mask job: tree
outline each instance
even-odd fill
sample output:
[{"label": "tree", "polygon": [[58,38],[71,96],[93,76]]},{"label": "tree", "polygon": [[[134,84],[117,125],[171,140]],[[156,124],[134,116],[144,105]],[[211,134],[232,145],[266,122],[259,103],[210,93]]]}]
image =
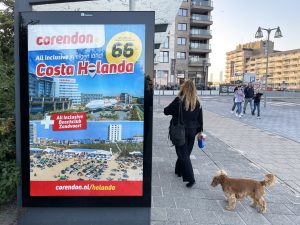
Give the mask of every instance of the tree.
[{"label": "tree", "polygon": [[19,176],[19,171],[16,166],[16,155],[15,136],[14,99],[14,59],[13,54],[14,50],[13,48],[14,38],[13,27],[14,23],[13,18],[13,10],[14,0],[2,0],[1,2],[5,9],[0,9],[0,94],[0,166],[0,204],[12,200],[16,195],[16,189]]},{"label": "tree", "polygon": [[5,10],[0,10],[0,59],[4,61],[1,61],[1,65],[8,65],[13,66],[13,44],[14,40],[13,39],[14,35],[13,28],[14,30],[13,9],[14,1],[12,0],[1,0],[2,4],[5,6]]},{"label": "tree", "polygon": [[13,19],[13,8],[14,0],[2,0],[3,5],[4,3],[5,9],[0,11],[0,94],[1,92],[0,99],[0,118],[5,118],[13,116],[14,108],[14,62],[13,51],[14,53],[13,45],[14,39],[13,28],[14,24]]}]

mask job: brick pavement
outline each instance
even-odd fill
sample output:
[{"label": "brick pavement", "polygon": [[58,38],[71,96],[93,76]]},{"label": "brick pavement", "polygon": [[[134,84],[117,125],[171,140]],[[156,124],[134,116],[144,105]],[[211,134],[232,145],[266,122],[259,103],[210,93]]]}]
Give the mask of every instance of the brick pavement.
[{"label": "brick pavement", "polygon": [[296,141],[300,143],[300,103],[295,103],[287,102],[288,100],[284,102],[272,100],[267,102],[267,108],[263,108],[263,102],[261,102],[261,115],[262,119],[257,120],[255,116],[250,116],[249,103],[247,109],[247,114],[240,119],[231,114],[232,100],[232,96],[203,96],[201,97],[204,108],[207,110],[231,119],[241,121],[246,124],[248,124],[261,129],[287,138]]},{"label": "brick pavement", "polygon": [[[299,147],[299,143],[260,129],[233,118],[204,110],[205,126],[205,131],[208,135],[208,141],[204,152],[195,146],[191,157],[196,179],[196,185],[190,189],[186,188],[184,182],[174,174],[174,165],[176,158],[174,147],[170,147],[167,137],[169,118],[163,115],[162,109],[171,99],[161,99],[161,105],[157,105],[157,97],[154,102],[153,162],[152,183],[152,194],[151,225],[189,225],[212,224],[250,225],[273,224],[300,224],[300,197],[297,192],[300,180],[296,172],[299,164],[299,155],[296,151]],[[266,171],[274,172],[279,178],[279,183],[272,187],[267,188],[265,199],[268,207],[268,213],[260,214],[250,207],[250,198],[237,203],[237,209],[233,212],[226,211],[223,193],[220,187],[214,188],[210,186],[211,178],[219,168],[225,169],[230,175],[238,177],[243,176],[262,180]],[[15,207],[1,210],[0,225],[12,225],[16,217]],[[237,137],[243,137],[247,135],[248,139]]]},{"label": "brick pavement", "polygon": [[300,143],[260,129],[244,123],[228,118],[221,117],[217,114],[209,112],[206,112],[205,116],[206,124],[206,129],[215,136],[222,140],[225,143],[243,154],[247,158],[266,170],[271,171],[277,175],[277,177],[300,194],[300,156],[299,152],[300,148]]},{"label": "brick pavement", "polygon": [[16,203],[17,202],[13,202],[13,203],[1,206],[0,207],[0,225],[16,225],[17,216]]},{"label": "brick pavement", "polygon": [[[283,159],[294,160],[295,171],[298,158],[295,151],[299,143],[287,143],[291,146],[284,148],[285,152],[273,145],[284,143],[291,141],[251,126],[208,111],[204,111],[205,125],[205,131],[208,135],[207,147],[202,151],[195,146],[191,157],[196,179],[196,185],[190,189],[186,188],[181,179],[174,175],[174,165],[176,158],[175,150],[167,140],[167,133],[169,118],[163,115],[163,107],[168,103],[170,98],[161,100],[161,105],[157,105],[157,97],[154,101],[154,120],[153,147],[152,210],[151,225],[188,225],[211,224],[230,224],[234,225],[249,224],[257,225],[264,224],[300,224],[300,199],[295,189],[291,187],[290,179],[297,181],[295,176],[288,177],[288,170],[292,169],[285,165],[293,162],[289,161],[285,164],[277,164]],[[268,212],[264,214],[257,213],[250,205],[250,199],[246,199],[238,203],[237,208],[234,212],[224,211],[225,201],[220,187],[214,188],[210,186],[211,178],[219,168],[225,169],[229,175],[240,177],[249,177],[257,179],[263,179],[263,175],[268,171],[273,172],[279,176],[279,181],[275,186],[267,188],[265,199],[268,206]],[[256,147],[250,147],[249,141],[231,137],[239,134],[250,134],[251,141]],[[250,151],[243,151],[245,144]],[[276,148],[274,153],[272,148]],[[261,137],[257,140],[256,136]]]}]

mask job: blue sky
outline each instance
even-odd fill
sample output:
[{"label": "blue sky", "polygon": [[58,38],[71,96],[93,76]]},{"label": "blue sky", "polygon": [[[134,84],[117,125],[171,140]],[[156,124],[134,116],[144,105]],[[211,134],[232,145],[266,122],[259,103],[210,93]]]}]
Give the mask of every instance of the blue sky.
[{"label": "blue sky", "polygon": [[[274,39],[275,30],[271,32],[270,38],[275,44],[275,49],[283,51],[300,48],[300,26],[297,24],[300,18],[299,13],[300,5],[300,1],[294,0],[277,1],[273,0],[254,0],[250,1],[246,0],[213,0],[214,9],[212,12],[213,25],[211,27],[213,37],[210,43],[211,43],[212,52],[209,56],[211,60],[211,66],[208,73],[210,78],[210,74],[213,74],[213,80],[219,80],[221,70],[225,75],[226,52],[234,50],[238,44],[252,42],[257,40],[254,36],[259,26],[266,28],[274,28],[279,26],[284,37]],[[265,30],[263,40],[267,37]]]}]

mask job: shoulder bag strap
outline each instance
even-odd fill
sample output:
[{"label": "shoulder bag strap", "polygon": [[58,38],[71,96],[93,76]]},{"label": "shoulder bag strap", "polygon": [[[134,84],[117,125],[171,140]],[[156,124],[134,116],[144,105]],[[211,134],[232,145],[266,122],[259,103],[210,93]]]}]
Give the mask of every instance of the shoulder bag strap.
[{"label": "shoulder bag strap", "polygon": [[182,110],[182,102],[179,98],[179,106],[178,121],[178,125],[179,123],[183,124],[183,117],[182,113],[183,115]]}]

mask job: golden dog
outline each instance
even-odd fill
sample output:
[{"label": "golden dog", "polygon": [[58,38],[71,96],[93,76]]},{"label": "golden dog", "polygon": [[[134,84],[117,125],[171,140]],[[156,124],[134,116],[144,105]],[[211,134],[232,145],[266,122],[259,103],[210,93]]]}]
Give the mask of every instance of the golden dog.
[{"label": "golden dog", "polygon": [[227,210],[234,210],[236,205],[236,200],[238,200],[248,196],[252,198],[253,202],[251,206],[255,208],[259,205],[259,212],[264,213],[266,212],[266,203],[263,197],[265,193],[265,187],[273,185],[276,181],[276,177],[272,174],[265,174],[265,180],[261,181],[257,181],[252,179],[230,178],[225,171],[221,170],[214,176],[212,181],[211,186],[215,187],[220,184],[227,199],[228,203],[226,207]]}]

